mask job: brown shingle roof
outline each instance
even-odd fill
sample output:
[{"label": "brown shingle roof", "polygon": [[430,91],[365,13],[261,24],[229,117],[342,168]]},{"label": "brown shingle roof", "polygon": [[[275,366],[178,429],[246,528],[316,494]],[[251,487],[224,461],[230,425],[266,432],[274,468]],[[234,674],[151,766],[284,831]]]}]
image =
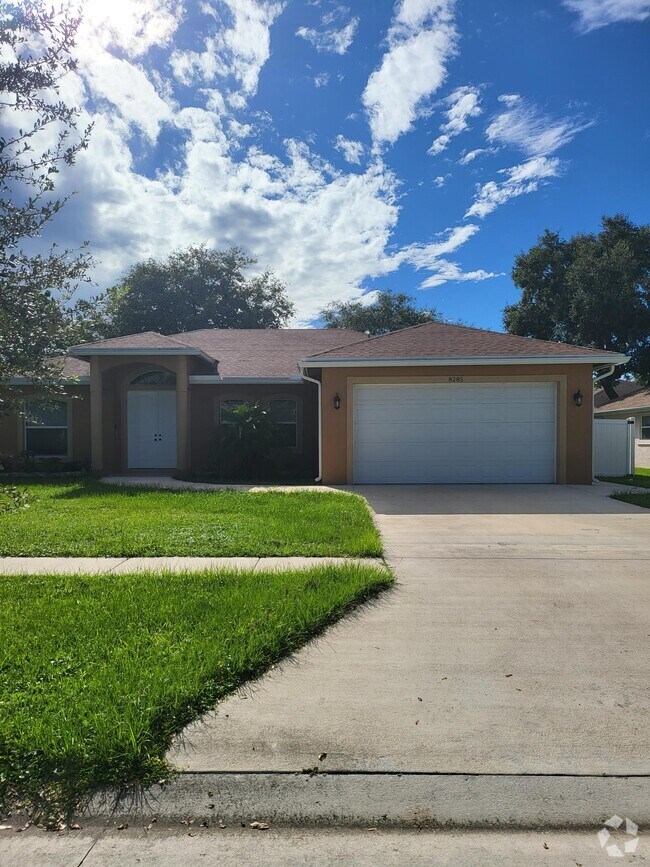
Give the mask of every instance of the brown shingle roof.
[{"label": "brown shingle roof", "polygon": [[139,350],[148,349],[152,351],[187,348],[186,344],[174,338],[150,331],[107,339],[72,347],[69,352],[77,353],[81,351],[85,354],[92,354],[92,350],[120,350],[135,349]]},{"label": "brown shingle roof", "polygon": [[469,327],[438,322],[430,322],[364,340],[355,344],[346,346],[341,350],[334,349],[312,357],[326,360],[412,358],[488,358],[492,357],[535,358],[590,356],[596,357],[611,356],[613,360],[620,358],[620,354],[603,351],[589,347],[576,346]]},{"label": "brown shingle roof", "polygon": [[616,399],[610,400],[606,393],[601,389],[594,394],[594,403],[596,414],[609,412],[632,411],[650,407],[650,386],[644,386],[632,381],[624,381],[616,384],[614,388],[618,395]]},{"label": "brown shingle roof", "polygon": [[335,347],[367,339],[361,333],[339,329],[204,329],[196,331],[173,335],[174,339],[201,349],[208,355],[218,360],[218,371],[221,377],[284,378],[298,375],[298,362],[306,356],[327,351]]},{"label": "brown shingle roof", "polygon": [[61,371],[61,378],[68,379],[75,377],[88,377],[90,374],[90,364],[83,360],[68,356],[63,356],[51,359],[52,366]]},{"label": "brown shingle roof", "polygon": [[285,378],[298,375],[298,362],[307,355],[326,351],[346,344],[368,339],[358,332],[335,329],[203,329],[169,336],[146,332],[104,340],[71,348],[70,352],[74,354],[92,355],[93,351],[106,352],[136,350],[140,353],[149,349],[153,355],[158,351],[185,349],[193,353],[199,351],[208,358],[218,363],[218,372],[221,377],[252,378]]}]

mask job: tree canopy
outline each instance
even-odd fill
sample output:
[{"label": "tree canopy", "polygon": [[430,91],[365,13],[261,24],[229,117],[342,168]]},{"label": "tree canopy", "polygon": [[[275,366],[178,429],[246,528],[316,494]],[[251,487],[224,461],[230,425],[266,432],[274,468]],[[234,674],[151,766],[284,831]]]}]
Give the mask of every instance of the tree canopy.
[{"label": "tree canopy", "polygon": [[594,347],[631,355],[630,365],[617,368],[616,374],[602,383],[611,397],[613,381],[628,371],[644,382],[650,378],[650,225],[635,225],[624,215],[602,218],[602,230],[597,233],[579,233],[568,239],[562,239],[558,233],[547,230],[530,250],[517,256],[512,272],[513,281],[522,291],[521,301],[504,308],[504,325],[513,334]]},{"label": "tree canopy", "polygon": [[169,334],[205,328],[276,328],[284,325],[293,313],[293,306],[286,294],[284,284],[267,271],[258,276],[248,277],[245,271],[257,262],[237,246],[221,251],[199,245],[176,251],[163,261],[151,259],[135,264],[117,285],[95,300],[91,308],[77,311],[73,319],[79,330],[89,329],[91,337],[102,330],[101,322],[96,318],[92,308],[104,319],[104,334],[110,336],[149,331]]},{"label": "tree canopy", "polygon": [[376,335],[440,319],[439,313],[433,308],[416,308],[414,298],[404,293],[395,293],[390,290],[382,290],[377,292],[375,300],[369,304],[358,301],[331,303],[319,313],[327,328],[349,329]]},{"label": "tree canopy", "polygon": [[28,0],[19,4],[3,4],[0,14],[0,110],[3,120],[0,136],[0,411],[11,409],[21,399],[14,389],[6,387],[11,377],[28,377],[44,395],[59,391],[58,376],[47,360],[63,349],[65,312],[60,299],[68,297],[86,274],[90,261],[85,252],[62,250],[53,245],[45,253],[34,253],[33,240],[40,238],[46,224],[55,217],[67,200],[54,197],[55,181],[62,165],[72,165],[80,151],[86,147],[91,129],[77,129],[79,110],[60,100],[60,80],[77,65],[72,55],[79,19],[64,8],[48,9],[38,0]]}]

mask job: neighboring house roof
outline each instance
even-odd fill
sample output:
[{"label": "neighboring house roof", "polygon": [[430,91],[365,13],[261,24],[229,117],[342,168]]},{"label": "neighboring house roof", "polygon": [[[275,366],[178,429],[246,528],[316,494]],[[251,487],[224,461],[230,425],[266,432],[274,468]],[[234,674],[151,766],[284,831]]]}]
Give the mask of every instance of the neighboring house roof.
[{"label": "neighboring house roof", "polygon": [[540,340],[504,333],[438,322],[430,322],[364,340],[341,348],[319,353],[303,360],[303,366],[333,365],[390,362],[402,362],[406,364],[414,362],[469,364],[492,363],[541,363],[545,361],[622,363],[628,360],[626,356],[592,348]]},{"label": "neighboring house roof", "polygon": [[633,381],[623,381],[616,384],[614,388],[618,395],[616,399],[610,399],[603,389],[599,389],[594,396],[595,414],[599,415],[613,412],[650,410],[650,386],[644,386]]},{"label": "neighboring house roof", "polygon": [[[60,373],[60,379],[65,381],[68,380],[76,379],[81,383],[85,383],[89,382],[90,372],[90,364],[86,361],[68,356],[53,357],[50,361],[51,367]],[[9,381],[14,385],[24,385],[32,383],[32,380],[28,377],[14,377]]]},{"label": "neighboring house roof", "polygon": [[336,329],[202,329],[194,331],[165,336],[152,332],[147,332],[104,340],[71,348],[70,352],[77,356],[136,354],[185,354],[198,355],[218,364],[218,374],[221,379],[276,379],[299,378],[298,363],[302,357],[368,338],[358,332]]}]

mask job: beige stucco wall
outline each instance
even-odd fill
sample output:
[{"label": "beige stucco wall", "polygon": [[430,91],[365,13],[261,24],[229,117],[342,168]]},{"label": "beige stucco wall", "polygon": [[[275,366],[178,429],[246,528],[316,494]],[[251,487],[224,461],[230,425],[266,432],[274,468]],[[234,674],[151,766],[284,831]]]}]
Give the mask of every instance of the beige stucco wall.
[{"label": "beige stucco wall", "polygon": [[[401,381],[421,382],[425,381],[448,382],[450,377],[463,377],[463,382],[526,381],[556,381],[558,385],[557,479],[559,483],[578,484],[592,484],[592,421],[590,401],[592,390],[592,365],[531,365],[371,368],[324,368],[322,373],[323,455],[323,481],[328,484],[343,484],[352,482],[351,442],[352,438],[353,386],[356,380],[387,383]],[[577,408],[572,395],[580,389],[584,397],[583,405]],[[337,393],[342,397],[341,410],[334,409],[333,400]]]},{"label": "beige stucco wall", "polygon": [[620,419],[635,418],[635,467],[650,468],[650,439],[645,440],[641,439],[641,420],[642,416],[650,416],[650,410],[637,412],[628,410],[619,412],[609,412],[605,414],[597,414],[595,418],[612,419]]},{"label": "beige stucco wall", "polygon": [[[88,385],[67,386],[65,393],[69,403],[69,420],[70,428],[68,460],[90,464],[90,392]],[[15,456],[25,449],[24,418],[16,413],[0,417],[0,454]],[[35,393],[35,389],[29,385],[21,389],[27,399]]]}]

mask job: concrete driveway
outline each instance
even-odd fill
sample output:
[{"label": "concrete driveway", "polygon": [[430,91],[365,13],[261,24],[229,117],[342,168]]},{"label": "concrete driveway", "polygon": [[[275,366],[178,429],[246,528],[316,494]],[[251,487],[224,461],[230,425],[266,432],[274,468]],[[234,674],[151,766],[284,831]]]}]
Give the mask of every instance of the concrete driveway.
[{"label": "concrete driveway", "polygon": [[185,742],[170,753],[175,765],[190,771],[294,771],[319,765],[321,770],[493,774],[638,774],[650,772],[648,725],[648,640],[650,572],[650,511],[608,499],[609,487],[513,486],[384,486],[358,489],[372,506],[400,585],[373,606],[367,606],[254,685],[220,705],[218,712],[187,729]]}]

